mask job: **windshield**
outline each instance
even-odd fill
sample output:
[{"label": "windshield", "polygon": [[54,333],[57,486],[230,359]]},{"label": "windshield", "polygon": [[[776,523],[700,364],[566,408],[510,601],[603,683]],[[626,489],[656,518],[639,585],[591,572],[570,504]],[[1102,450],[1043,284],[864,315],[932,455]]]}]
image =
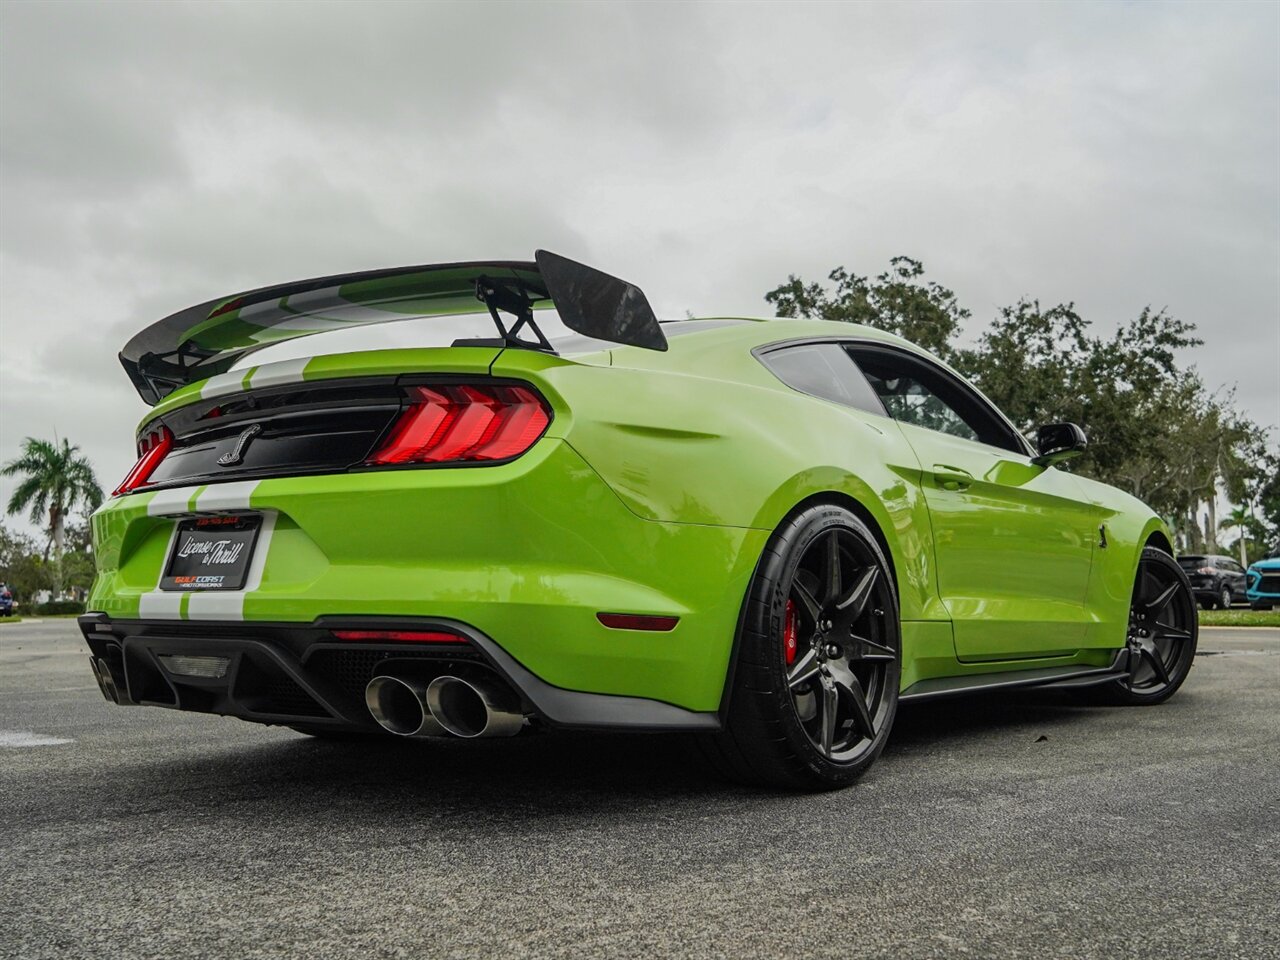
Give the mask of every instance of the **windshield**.
[{"label": "windshield", "polygon": [[1207,564],[1207,558],[1203,556],[1185,555],[1178,558],[1178,563],[1185,569],[1193,569]]}]

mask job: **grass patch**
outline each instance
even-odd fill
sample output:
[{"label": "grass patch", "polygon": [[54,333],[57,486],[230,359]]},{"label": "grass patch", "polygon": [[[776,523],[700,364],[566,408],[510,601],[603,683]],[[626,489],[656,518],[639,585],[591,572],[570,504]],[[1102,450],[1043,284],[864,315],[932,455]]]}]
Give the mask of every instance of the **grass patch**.
[{"label": "grass patch", "polygon": [[1204,626],[1274,627],[1280,627],[1280,608],[1266,611],[1256,611],[1249,609],[1211,610],[1201,610],[1199,614],[1199,625]]},{"label": "grass patch", "polygon": [[0,625],[11,623],[18,623],[22,622],[22,618],[20,616],[13,615],[6,617],[0,617]]}]

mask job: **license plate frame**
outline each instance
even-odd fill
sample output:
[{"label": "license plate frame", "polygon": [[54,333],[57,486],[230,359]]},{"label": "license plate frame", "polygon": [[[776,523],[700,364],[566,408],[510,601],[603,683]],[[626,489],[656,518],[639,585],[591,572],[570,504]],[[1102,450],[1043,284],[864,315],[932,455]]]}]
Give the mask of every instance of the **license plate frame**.
[{"label": "license plate frame", "polygon": [[244,589],[263,519],[258,513],[189,518],[179,521],[159,587],[161,591],[184,592],[206,591],[223,592]]}]

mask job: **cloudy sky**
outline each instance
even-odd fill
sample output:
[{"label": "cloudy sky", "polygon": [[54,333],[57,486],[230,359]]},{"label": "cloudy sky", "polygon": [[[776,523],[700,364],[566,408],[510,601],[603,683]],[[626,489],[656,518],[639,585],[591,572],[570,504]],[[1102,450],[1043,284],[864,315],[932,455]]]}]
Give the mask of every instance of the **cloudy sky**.
[{"label": "cloudy sky", "polygon": [[816,279],[837,264],[876,273],[897,253],[916,256],[974,312],[973,336],[1001,306],[1022,296],[1075,301],[1083,315],[1105,331],[1151,303],[1197,324],[1207,343],[1190,357],[1212,386],[1236,386],[1239,405],[1261,423],[1280,423],[1280,5],[1254,4],[570,4],[82,4],[0,3],[0,460],[13,457],[23,436],[68,436],[88,453],[109,489],[133,461],[133,431],[143,411],[114,355],[136,329],[187,304],[265,283],[388,265],[493,257],[525,259],[540,245],[592,263],[642,285],[661,314],[766,313],[761,295],[792,272]]}]

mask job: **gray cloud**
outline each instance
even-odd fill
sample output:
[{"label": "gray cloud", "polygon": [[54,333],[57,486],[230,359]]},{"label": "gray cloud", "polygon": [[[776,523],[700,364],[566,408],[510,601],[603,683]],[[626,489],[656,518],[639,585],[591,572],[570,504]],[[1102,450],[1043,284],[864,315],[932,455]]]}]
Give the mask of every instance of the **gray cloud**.
[{"label": "gray cloud", "polygon": [[84,446],[109,484],[132,462],[132,429],[143,411],[114,359],[121,344],[139,326],[192,302],[271,281],[384,265],[489,256],[525,257],[538,245],[564,250],[642,284],[663,312],[763,313],[762,293],[794,271],[816,279],[839,262],[866,273],[900,252],[917,256],[975,312],[974,337],[998,307],[1026,294],[1051,302],[1070,299],[1103,331],[1153,303],[1197,324],[1208,343],[1190,357],[1212,385],[1237,385],[1239,403],[1260,422],[1280,425],[1280,12],[1274,5],[382,4],[8,4],[0,13],[0,459],[12,457],[22,436],[60,432]]}]

